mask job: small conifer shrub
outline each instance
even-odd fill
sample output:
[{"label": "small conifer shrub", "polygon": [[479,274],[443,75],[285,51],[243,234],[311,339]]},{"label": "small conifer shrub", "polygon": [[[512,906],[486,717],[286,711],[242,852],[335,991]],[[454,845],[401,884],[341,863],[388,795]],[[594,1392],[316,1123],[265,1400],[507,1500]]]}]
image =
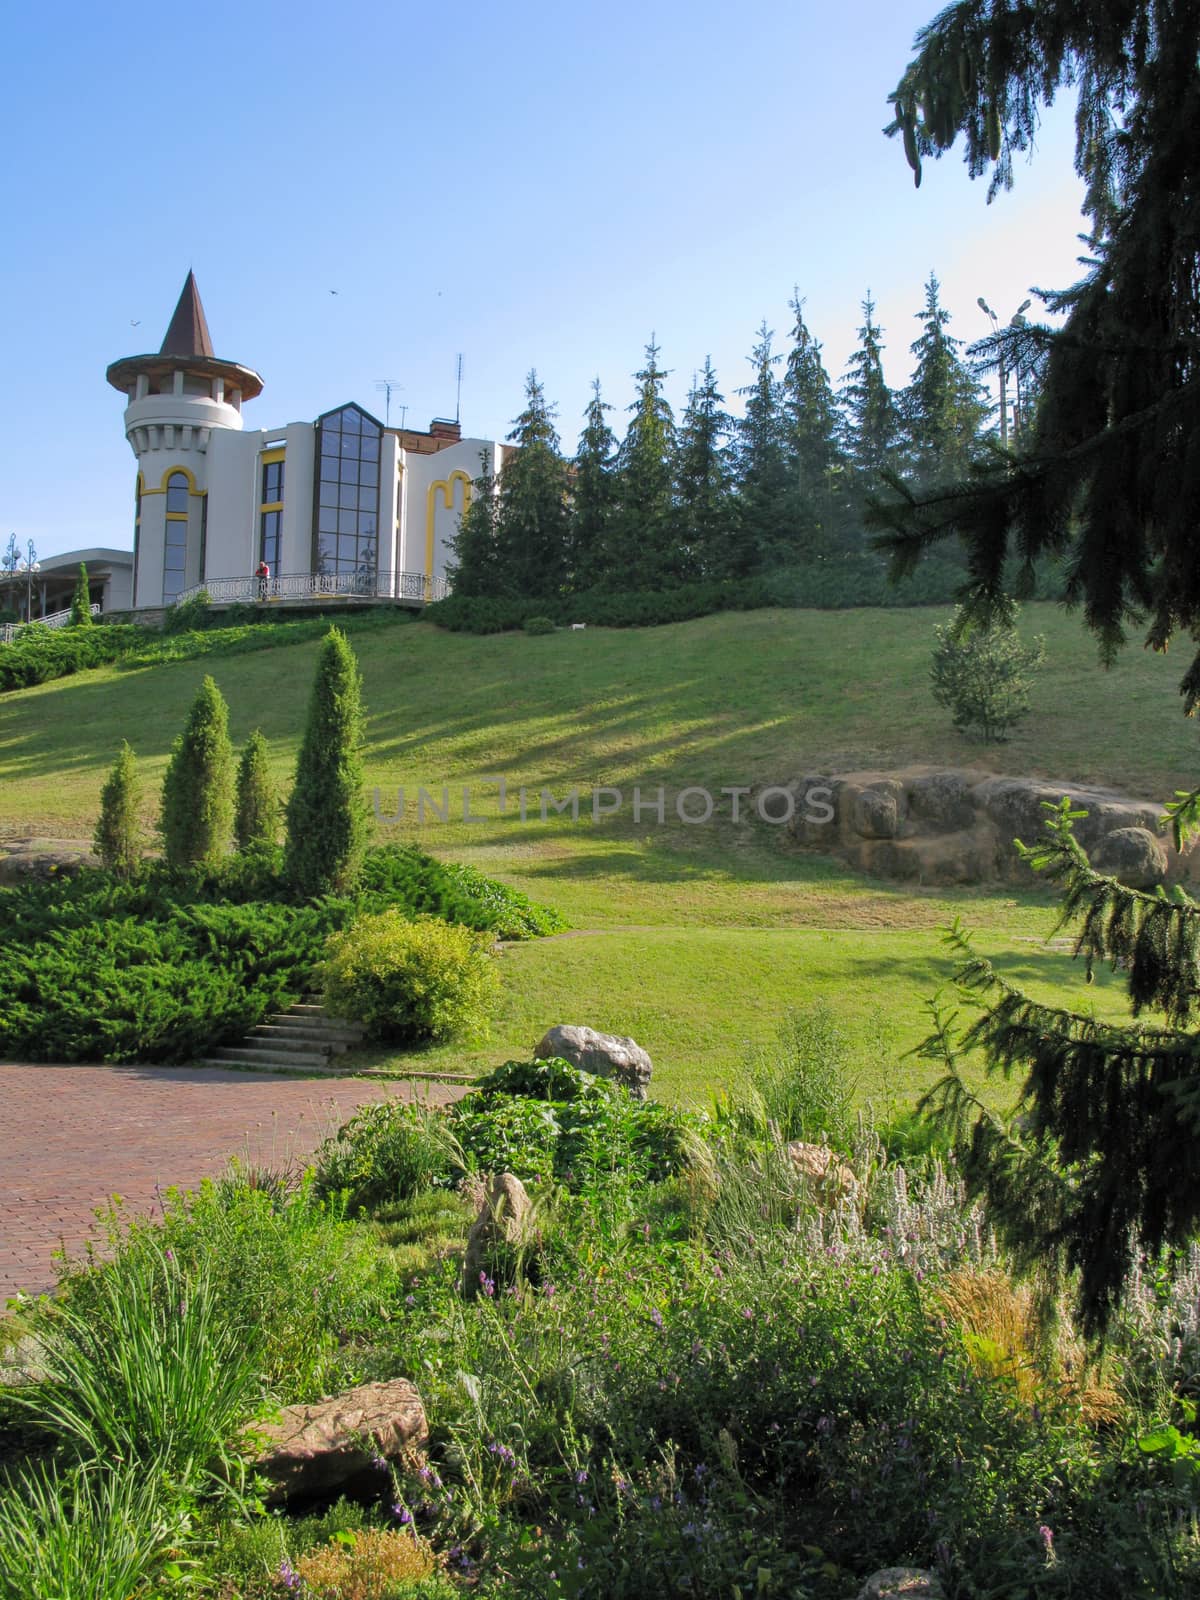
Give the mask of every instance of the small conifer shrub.
[{"label": "small conifer shrub", "polygon": [[286,875],[295,888],[308,895],[343,891],[355,883],[366,851],[369,824],[365,796],[361,751],[363,732],[360,673],[355,656],[343,632],[331,627],[321,648],[292,793],[287,806]]},{"label": "small conifer shrub", "polygon": [[268,767],[266,739],[257,728],[250,736],[242,752],[237,771],[234,828],[236,844],[240,852],[258,845],[274,846],[277,840],[280,807],[277,793]]},{"label": "small conifer shrub", "polygon": [[233,755],[228,733],[228,708],[213,678],[206,675],[190,710],[184,732],[175,742],[163,783],[161,824],[165,859],[171,867],[217,867],[229,852],[233,825]]},{"label": "small conifer shrub", "polygon": [[127,741],[122,741],[118,755],[101,792],[101,810],[94,834],[94,848],[104,866],[121,880],[135,876],[141,865],[142,830],[139,815],[140,789],[135,756]]}]

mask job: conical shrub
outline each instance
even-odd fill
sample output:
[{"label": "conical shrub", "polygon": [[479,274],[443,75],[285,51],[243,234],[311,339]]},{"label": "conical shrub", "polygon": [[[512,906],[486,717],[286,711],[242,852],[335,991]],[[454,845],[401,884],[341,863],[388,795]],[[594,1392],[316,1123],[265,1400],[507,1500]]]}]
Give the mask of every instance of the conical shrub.
[{"label": "conical shrub", "polygon": [[342,891],[352,885],[361,866],[369,832],[361,754],[363,735],[361,679],[356,658],[343,632],[332,627],[321,647],[292,794],[287,805],[286,875],[295,888],[308,895]]},{"label": "conical shrub", "polygon": [[139,815],[140,787],[135,756],[127,741],[122,741],[118,755],[101,792],[101,809],[93,837],[94,848],[101,861],[115,876],[124,879],[134,876],[141,867],[143,834]]},{"label": "conical shrub", "polygon": [[173,867],[218,867],[230,850],[233,820],[233,753],[228,735],[228,707],[212,677],[206,675],[192,705],[184,731],[175,744],[163,782],[161,828],[166,862]]},{"label": "conical shrub", "polygon": [[266,741],[260,730],[255,729],[242,751],[237,771],[234,828],[236,844],[240,852],[258,845],[273,846],[277,840],[280,810],[279,799],[268,766]]}]

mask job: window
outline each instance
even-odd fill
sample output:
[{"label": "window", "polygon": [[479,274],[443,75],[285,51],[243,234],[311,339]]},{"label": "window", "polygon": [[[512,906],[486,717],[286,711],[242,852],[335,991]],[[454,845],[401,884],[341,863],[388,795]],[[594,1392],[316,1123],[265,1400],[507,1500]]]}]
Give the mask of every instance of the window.
[{"label": "window", "polygon": [[319,419],[316,479],[314,490],[314,571],[322,575],[359,578],[366,591],[374,592],[378,545],[379,467],[382,426],[360,408],[352,404]]},{"label": "window", "polygon": [[281,545],[281,527],[284,496],[284,476],[285,462],[283,450],[263,456],[261,470],[260,526],[259,559],[267,564],[273,577],[278,576]]},{"label": "window", "polygon": [[190,483],[186,472],[171,472],[167,480],[163,588],[163,605],[173,605],[186,582],[186,568]]},{"label": "window", "polygon": [[137,587],[140,546],[143,482],[141,471],[137,475],[135,487],[135,516],[133,558],[133,604],[137,606]]}]

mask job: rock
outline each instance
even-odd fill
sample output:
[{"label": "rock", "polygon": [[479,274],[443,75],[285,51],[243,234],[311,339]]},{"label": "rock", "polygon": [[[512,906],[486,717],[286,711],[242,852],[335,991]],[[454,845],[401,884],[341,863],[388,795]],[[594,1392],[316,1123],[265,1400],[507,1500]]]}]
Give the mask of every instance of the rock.
[{"label": "rock", "polygon": [[258,1452],[252,1466],[270,1482],[265,1499],[270,1503],[324,1496],[361,1476],[380,1473],[379,1462],[398,1458],[423,1446],[429,1438],[424,1406],[415,1387],[403,1378],[361,1385],[315,1404],[286,1406],[277,1421],[254,1423],[242,1433]]},{"label": "rock", "polygon": [[70,840],[31,839],[9,842],[2,847],[5,853],[0,858],[0,886],[9,886],[34,881],[39,882],[48,881],[58,876],[69,876],[84,867],[99,866],[99,861],[92,851],[90,843]]},{"label": "rock", "polygon": [[868,1578],[859,1593],[858,1600],[944,1600],[944,1591],[937,1575],[926,1570],[907,1567],[893,1567],[878,1571]]},{"label": "rock", "polygon": [[795,811],[789,827],[794,837],[802,844],[832,847],[836,833],[837,795],[841,783],[824,775],[810,774],[800,779],[795,787]]},{"label": "rock", "polygon": [[948,770],[915,777],[908,786],[908,810],[914,822],[923,824],[922,832],[950,833],[971,829],[977,818],[971,795],[971,781],[963,772]]},{"label": "rock", "polygon": [[896,835],[900,817],[900,786],[873,786],[858,791],[852,802],[851,824],[855,832],[867,839],[892,839]]},{"label": "rock", "polygon": [[1014,839],[1019,838],[1028,846],[1041,840],[1046,819],[1050,814],[1046,809],[1046,802],[1056,806],[1063,797],[1065,791],[1032,779],[1003,777],[984,780],[972,790],[974,801],[996,825],[1006,849],[1010,849]]},{"label": "rock", "polygon": [[827,1191],[842,1196],[852,1196],[857,1193],[858,1183],[853,1173],[827,1146],[796,1140],[786,1144],[786,1154],[801,1175],[814,1181]]},{"label": "rock", "polygon": [[479,1212],[469,1232],[463,1263],[461,1291],[466,1298],[474,1298],[480,1291],[483,1275],[495,1279],[496,1252],[506,1249],[517,1251],[530,1240],[532,1204],[521,1180],[513,1174],[506,1172],[493,1178],[484,1195]]},{"label": "rock", "polygon": [[648,1053],[628,1037],[602,1034],[586,1026],[558,1025],[547,1031],[534,1049],[534,1059],[545,1060],[561,1057],[579,1069],[621,1083],[636,1100],[645,1100],[653,1066]]},{"label": "rock", "polygon": [[1152,889],[1165,879],[1168,864],[1166,853],[1158,838],[1147,829],[1140,827],[1126,827],[1114,830],[1101,840],[1091,853],[1091,863],[1098,872],[1118,878],[1123,884],[1135,889]]}]

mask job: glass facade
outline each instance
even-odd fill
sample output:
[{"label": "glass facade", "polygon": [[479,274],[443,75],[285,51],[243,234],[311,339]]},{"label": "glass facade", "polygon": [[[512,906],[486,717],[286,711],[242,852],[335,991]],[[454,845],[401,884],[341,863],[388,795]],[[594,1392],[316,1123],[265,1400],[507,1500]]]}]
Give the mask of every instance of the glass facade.
[{"label": "glass facade", "polygon": [[190,483],[186,472],[173,472],[167,479],[163,591],[163,605],[174,604],[179,593],[185,586]]},{"label": "glass facade", "polygon": [[380,445],[383,425],[352,404],[319,419],[314,514],[314,571],[324,576],[358,576],[366,584],[374,585],[378,546]]}]

